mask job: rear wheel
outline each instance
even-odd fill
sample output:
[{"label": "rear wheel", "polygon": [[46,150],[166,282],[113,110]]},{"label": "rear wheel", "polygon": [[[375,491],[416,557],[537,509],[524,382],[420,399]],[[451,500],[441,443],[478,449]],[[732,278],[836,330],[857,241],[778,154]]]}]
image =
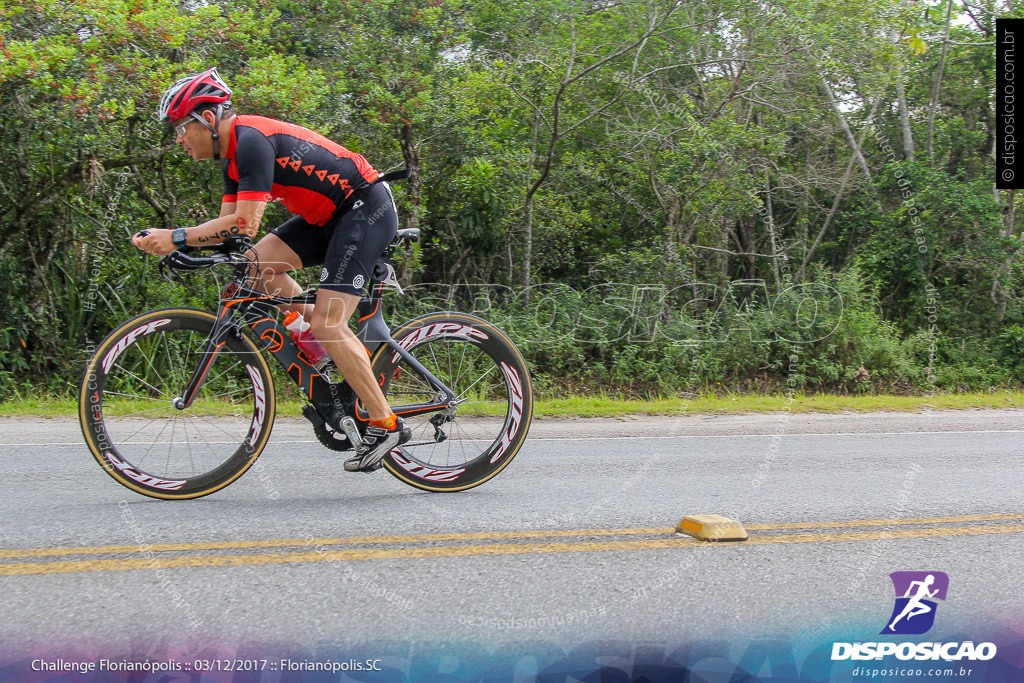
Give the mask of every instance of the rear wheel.
[{"label": "rear wheel", "polygon": [[460,491],[479,485],[496,475],[514,458],[525,440],[532,418],[533,397],[530,377],[523,358],[511,341],[493,325],[479,318],[461,313],[436,313],[414,319],[393,332],[393,338],[456,394],[456,404],[438,412],[403,416],[403,406],[435,402],[441,398],[402,357],[386,344],[378,347],[372,359],[373,370],[392,408],[412,430],[411,440],[385,457],[384,466],[397,478],[417,488],[433,491]]},{"label": "rear wheel", "polygon": [[204,311],[188,309],[167,309],[147,312],[121,325],[100,344],[86,369],[79,394],[79,415],[83,434],[91,452],[107,473],[121,484],[146,496],[168,499],[197,498],[214,492],[233,482],[251,466],[269,439],[275,412],[274,388],[268,367],[255,345],[245,336],[230,335],[217,353],[192,404],[184,411],[175,407],[199,362],[216,316]]}]

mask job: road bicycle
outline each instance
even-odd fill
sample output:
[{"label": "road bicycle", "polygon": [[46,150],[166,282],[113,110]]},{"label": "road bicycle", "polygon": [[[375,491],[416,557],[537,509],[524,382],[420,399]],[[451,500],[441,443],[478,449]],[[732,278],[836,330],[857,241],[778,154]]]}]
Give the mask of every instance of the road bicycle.
[{"label": "road bicycle", "polygon": [[[369,416],[345,380],[332,381],[330,370],[318,371],[282,325],[280,307],[314,303],[316,288],[294,297],[279,297],[256,288],[254,255],[248,239],[233,239],[219,246],[182,249],[160,259],[160,270],[167,278],[205,269],[224,268],[233,273],[221,293],[217,312],[178,307],[149,311],[120,324],[98,346],[86,367],[79,391],[79,417],[86,444],[103,469],[119,483],[143,495],[164,499],[190,499],[211,494],[234,482],[251,467],[267,444],[276,414],[276,389],[265,355],[272,355],[307,403],[302,410],[322,445],[337,452],[360,447]],[[400,230],[375,267],[366,296],[360,301],[357,334],[369,353],[373,373],[396,414],[413,430],[412,440],[386,455],[381,466],[405,483],[430,492],[464,491],[490,480],[510,463],[525,441],[532,418],[533,394],[529,371],[520,352],[504,333],[482,318],[449,310],[419,316],[390,331],[380,310],[384,287],[399,285],[389,258],[401,243],[419,241],[418,229]]]}]

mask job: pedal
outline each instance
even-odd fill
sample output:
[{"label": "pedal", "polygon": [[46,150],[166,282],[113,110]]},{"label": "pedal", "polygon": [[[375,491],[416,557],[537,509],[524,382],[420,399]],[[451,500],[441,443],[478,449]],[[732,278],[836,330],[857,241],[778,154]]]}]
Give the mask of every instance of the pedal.
[{"label": "pedal", "polygon": [[354,419],[350,416],[347,416],[341,419],[340,425],[342,430],[349,440],[352,445],[358,452],[363,446],[363,442],[357,426]]}]

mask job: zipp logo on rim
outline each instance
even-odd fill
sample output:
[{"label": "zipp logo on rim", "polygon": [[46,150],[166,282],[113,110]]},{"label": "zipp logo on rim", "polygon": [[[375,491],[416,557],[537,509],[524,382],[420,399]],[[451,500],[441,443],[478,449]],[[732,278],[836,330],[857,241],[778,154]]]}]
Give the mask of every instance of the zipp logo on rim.
[{"label": "zipp logo on rim", "polygon": [[507,431],[503,434],[499,447],[490,459],[490,464],[494,463],[503,456],[508,449],[522,421],[524,404],[524,399],[521,381],[516,370],[505,363],[501,361],[500,366],[509,384],[512,402],[510,408],[510,425]]},{"label": "zipp logo on rim", "polygon": [[108,374],[111,367],[117,359],[129,345],[133,344],[139,337],[150,334],[160,327],[170,323],[171,319],[164,319],[156,320],[136,328],[123,337],[104,357],[102,363],[103,373]]},{"label": "zipp logo on rim", "polygon": [[[490,338],[484,331],[472,326],[459,323],[443,322],[426,326],[417,330],[399,342],[401,347],[408,350],[414,346],[437,337],[458,337],[470,340],[486,341]],[[397,363],[399,356],[396,352],[393,357],[393,362]]]},{"label": "zipp logo on rim", "polygon": [[392,459],[404,469],[411,474],[425,480],[440,482],[455,482],[461,474],[465,472],[465,468],[459,468],[452,470],[440,470],[413,463],[400,455],[401,449],[396,449],[391,452]]},{"label": "zipp logo on rim", "polygon": [[262,380],[257,369],[250,365],[245,366],[251,378],[254,392],[255,404],[255,412],[251,427],[251,437],[249,441],[250,447],[255,446],[256,441],[261,431],[265,415],[266,401],[266,395]]},{"label": "zipp logo on rim", "polygon": [[131,465],[118,459],[110,451],[105,451],[104,455],[111,465],[120,471],[126,476],[138,482],[143,485],[158,489],[171,491],[178,490],[183,487],[186,482],[185,480],[164,480],[137,472]]}]

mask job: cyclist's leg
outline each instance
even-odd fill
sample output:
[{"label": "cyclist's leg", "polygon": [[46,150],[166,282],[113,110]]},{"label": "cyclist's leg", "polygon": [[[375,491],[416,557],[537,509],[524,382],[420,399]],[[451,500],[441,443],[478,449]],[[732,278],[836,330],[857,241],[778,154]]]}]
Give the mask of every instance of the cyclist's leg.
[{"label": "cyclist's leg", "polygon": [[321,288],[318,292],[316,305],[311,322],[313,332],[331,356],[347,382],[359,398],[369,415],[369,423],[362,435],[362,445],[353,457],[344,462],[345,471],[373,471],[380,468],[382,459],[393,449],[409,441],[412,432],[394,415],[372,373],[368,355],[365,348],[346,323],[355,311],[360,299],[358,295]]},{"label": "cyclist's leg", "polygon": [[374,421],[388,418],[392,413],[372,373],[365,348],[347,325],[354,312],[365,287],[371,278],[374,265],[394,237],[397,229],[397,216],[389,189],[383,185],[375,185],[363,193],[362,202],[342,216],[334,227],[324,262],[316,305],[310,320],[313,334],[320,340]]},{"label": "cyclist's leg", "polygon": [[347,324],[354,313],[361,296],[321,288],[318,292],[315,308],[310,321],[313,334],[321,343],[331,356],[342,375],[361,400],[371,419],[378,420],[391,416],[391,410],[373,376],[366,349]]},{"label": "cyclist's leg", "polygon": [[[322,263],[328,240],[323,227],[313,225],[296,215],[268,234],[254,246],[258,275],[256,287],[268,293],[280,296],[296,296],[304,290],[287,272],[293,270]],[[281,306],[282,310],[300,312],[308,321],[313,311],[313,305]]]}]

